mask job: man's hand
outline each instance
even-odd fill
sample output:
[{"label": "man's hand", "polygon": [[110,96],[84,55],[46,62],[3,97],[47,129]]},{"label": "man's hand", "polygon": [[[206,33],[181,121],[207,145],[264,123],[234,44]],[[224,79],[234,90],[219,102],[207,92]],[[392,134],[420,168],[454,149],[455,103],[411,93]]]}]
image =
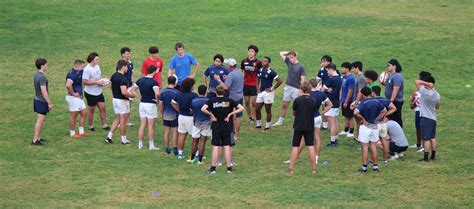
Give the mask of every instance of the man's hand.
[{"label": "man's hand", "polygon": [[52,103],[48,103],[48,109],[51,110],[52,110],[53,106],[53,104]]},{"label": "man's hand", "polygon": [[212,113],[211,117],[211,121],[212,121],[216,122],[217,120],[217,119]]},{"label": "man's hand", "polygon": [[71,95],[75,97],[80,97],[81,95],[77,92],[76,92]]},{"label": "man's hand", "polygon": [[221,80],[219,75],[215,74],[214,77],[214,78],[216,81],[220,81]]},{"label": "man's hand", "polygon": [[344,108],[347,108],[348,106],[347,100],[343,105]]},{"label": "man's hand", "polygon": [[227,114],[227,116],[224,120],[225,122],[229,122],[231,115],[230,113],[228,116]]},{"label": "man's hand", "polygon": [[328,88],[327,90],[328,92],[332,92],[334,90],[332,88]]}]

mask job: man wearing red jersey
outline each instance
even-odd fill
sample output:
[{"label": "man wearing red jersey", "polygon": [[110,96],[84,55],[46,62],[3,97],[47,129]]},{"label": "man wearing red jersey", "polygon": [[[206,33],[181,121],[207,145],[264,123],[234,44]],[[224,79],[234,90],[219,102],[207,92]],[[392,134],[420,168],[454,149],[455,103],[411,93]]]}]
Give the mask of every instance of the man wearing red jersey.
[{"label": "man wearing red jersey", "polygon": [[151,46],[149,49],[150,57],[144,60],[142,67],[142,76],[146,76],[147,74],[147,70],[148,66],[153,65],[157,68],[157,70],[153,77],[154,80],[157,81],[158,84],[161,89],[162,85],[161,75],[163,63],[162,58],[158,57],[159,50],[158,47],[154,46]]},{"label": "man wearing red jersey", "polygon": [[255,111],[256,101],[256,97],[258,93],[257,87],[259,82],[257,78],[258,70],[263,67],[261,61],[256,58],[258,51],[258,47],[254,45],[250,45],[248,48],[248,57],[241,61],[241,69],[244,74],[244,87],[243,91],[245,103],[245,108],[249,118],[249,122],[254,122]]}]

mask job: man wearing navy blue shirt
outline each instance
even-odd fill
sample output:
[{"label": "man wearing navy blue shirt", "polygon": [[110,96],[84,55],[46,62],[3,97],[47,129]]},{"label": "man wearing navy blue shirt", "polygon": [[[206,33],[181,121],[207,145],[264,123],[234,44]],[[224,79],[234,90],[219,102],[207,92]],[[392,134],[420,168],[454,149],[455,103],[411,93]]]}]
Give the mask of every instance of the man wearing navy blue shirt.
[{"label": "man wearing navy blue shirt", "polygon": [[176,97],[179,92],[176,88],[177,80],[177,76],[169,76],[167,80],[168,86],[160,93],[160,112],[162,117],[164,129],[164,146],[167,154],[171,153],[169,146],[169,136],[170,130],[172,133],[172,138],[173,152],[176,157],[178,154],[177,144],[178,136],[178,112],[172,107],[171,103],[172,99]]},{"label": "man wearing navy blue shirt", "polygon": [[[342,80],[337,71],[335,65],[331,63],[331,64],[327,65],[326,68],[330,76],[326,82],[327,83],[323,83],[322,91],[326,93],[327,97],[332,101],[333,107],[323,115],[327,117],[327,119],[330,130],[331,137],[330,142],[326,147],[336,147],[338,143],[337,139],[338,139],[338,120],[340,101],[340,97],[339,99],[342,84]],[[324,129],[324,123],[323,126]]]},{"label": "man wearing navy blue shirt", "polygon": [[[127,68],[128,68],[127,72],[123,75],[125,76],[127,80],[129,85],[128,87],[131,87],[133,83],[134,78],[133,74],[134,68],[133,64],[131,60],[131,49],[128,47],[122,47],[120,51],[123,60],[124,60],[128,62]],[[133,126],[133,123],[130,122],[130,117],[128,117],[127,122],[127,126]],[[130,98],[130,106],[131,104],[132,98],[131,100]],[[116,70],[118,70],[117,68]]]},{"label": "man wearing navy blue shirt", "polygon": [[354,118],[353,111],[350,107],[350,104],[353,102],[355,93],[355,77],[351,73],[351,63],[345,62],[341,64],[343,76],[342,77],[341,100],[341,110],[345,120],[344,119],[345,125],[344,130],[339,133],[339,135],[343,135],[347,137],[354,137]]},{"label": "man wearing navy blue shirt", "polygon": [[365,87],[361,89],[361,93],[364,98],[354,111],[355,116],[359,118],[362,124],[359,130],[359,134],[358,139],[361,143],[362,166],[360,172],[368,172],[367,164],[368,166],[368,148],[370,142],[370,147],[372,156],[373,166],[373,172],[379,172],[377,155],[376,144],[379,139],[379,133],[378,128],[376,122],[382,120],[385,115],[386,111],[385,107],[381,103],[374,99],[371,99],[371,91],[369,87]]},{"label": "man wearing navy blue shirt", "polygon": [[380,138],[383,149],[384,157],[383,163],[388,163],[389,153],[389,139],[387,124],[388,119],[387,117],[392,114],[396,112],[396,106],[389,100],[384,98],[380,96],[381,92],[381,90],[380,86],[373,86],[372,89],[372,97],[383,105],[387,110],[384,120],[378,121],[377,124]]},{"label": "man wearing navy blue shirt", "polygon": [[149,65],[147,68],[147,75],[137,80],[137,82],[132,86],[132,91],[138,88],[140,92],[141,97],[141,101],[139,105],[140,122],[140,126],[138,132],[138,137],[139,141],[138,148],[142,150],[143,146],[144,134],[146,126],[148,126],[149,150],[158,150],[154,144],[154,131],[157,115],[157,101],[159,100],[160,92],[160,88],[157,81],[154,80],[153,77],[157,70],[157,68],[153,65]]},{"label": "man wearing navy blue shirt", "polygon": [[[212,136],[211,126],[211,122],[210,117],[202,112],[201,109],[207,102],[209,100],[206,96],[207,89],[205,85],[200,85],[198,88],[199,97],[194,98],[192,101],[193,120],[192,141],[192,153],[191,158],[188,162],[202,164],[202,160],[204,155],[205,148],[205,144],[208,137]],[[199,152],[198,149],[198,144],[199,146]]]},{"label": "man wearing navy blue shirt", "polygon": [[[206,86],[208,90],[207,95],[208,98],[211,98],[216,97],[215,89],[219,83],[218,81],[214,79],[214,75],[218,75],[223,82],[225,82],[225,77],[229,74],[229,70],[224,66],[222,65],[224,60],[224,57],[220,54],[216,54],[214,57],[214,64],[208,67],[204,73],[202,77],[203,82]],[[209,77],[209,83],[207,82],[206,77]]]},{"label": "man wearing navy blue shirt", "polygon": [[[256,105],[255,109],[256,117],[256,128],[261,128],[261,109],[264,105],[267,114],[265,128],[264,130],[269,130],[271,124],[272,114],[271,110],[275,95],[274,91],[283,83],[283,81],[274,70],[270,68],[271,59],[269,57],[265,57],[262,61],[263,66],[258,72],[257,76],[259,80],[258,85],[259,83],[258,94],[256,100]],[[278,81],[273,87],[273,80]]]},{"label": "man wearing navy blue shirt", "polygon": [[[69,71],[66,77],[66,88],[68,92],[66,96],[66,101],[68,104],[70,115],[69,125],[70,131],[70,137],[75,138],[88,135],[84,131],[84,125],[86,114],[86,107],[84,102],[82,98],[83,94],[82,81],[82,77],[85,61],[78,59],[74,63],[74,67]],[[78,114],[80,114],[79,125],[79,134],[76,134],[75,130],[75,126],[76,120]]]}]

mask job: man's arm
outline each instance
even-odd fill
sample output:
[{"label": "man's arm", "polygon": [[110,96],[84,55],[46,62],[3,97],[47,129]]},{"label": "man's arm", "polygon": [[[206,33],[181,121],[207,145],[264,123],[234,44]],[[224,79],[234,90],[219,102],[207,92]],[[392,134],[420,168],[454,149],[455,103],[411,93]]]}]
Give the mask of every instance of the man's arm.
[{"label": "man's arm", "polygon": [[171,102],[172,107],[174,108],[176,112],[179,112],[179,103],[178,103],[173,99]]},{"label": "man's arm", "polygon": [[164,105],[162,101],[160,101],[159,103],[160,109],[159,107],[160,111],[160,114],[163,119],[164,107]]},{"label": "man's arm", "polygon": [[159,101],[160,97],[160,88],[158,86],[154,86],[153,88],[155,95],[156,102],[157,101]]},{"label": "man's arm", "polygon": [[203,85],[205,85],[208,90],[209,86],[207,82],[206,76],[204,73],[202,76],[202,81]]},{"label": "man's arm", "polygon": [[132,98],[135,96],[130,92],[129,92],[126,85],[121,85],[120,88],[122,95],[126,97],[127,98]]},{"label": "man's arm", "polygon": [[[224,90],[228,91],[226,90],[229,90],[229,87],[221,80],[219,75],[215,74],[217,75],[214,75],[214,79],[220,84],[218,85],[222,85],[224,89]],[[235,70],[237,70],[236,68]]]},{"label": "man's arm", "polygon": [[303,86],[303,84],[305,81],[305,76],[303,75],[301,76],[300,77],[300,86]]},{"label": "man's arm", "polygon": [[288,52],[288,51],[280,51],[279,56],[280,54],[280,56],[285,62]]},{"label": "man's arm", "polygon": [[205,103],[201,109],[202,112],[207,115],[210,116],[212,121],[217,121],[217,119],[208,109],[208,105],[206,104]]},{"label": "man's arm", "polygon": [[71,79],[67,79],[66,84],[66,86],[65,84],[67,90],[69,94],[75,97],[80,97],[80,94],[76,92],[75,93],[72,86],[73,82]]},{"label": "man's arm", "polygon": [[245,109],[244,108],[241,104],[238,104],[237,106],[237,110],[236,108],[233,112],[229,113],[225,119],[226,123],[227,122],[229,121],[231,116],[241,112]]},{"label": "man's arm", "polygon": [[49,110],[51,110],[53,106],[53,105],[49,97],[49,94],[45,85],[41,85],[40,87],[43,98],[44,98],[48,105]]},{"label": "man's arm", "polygon": [[345,99],[345,103],[343,104],[344,108],[347,108],[348,104],[348,100],[349,102],[351,97],[352,99],[353,89],[349,89]]},{"label": "man's arm", "polygon": [[200,64],[197,60],[196,63],[194,67],[193,71],[191,75],[191,78],[194,78],[197,74],[198,70],[200,66]]},{"label": "man's arm", "polygon": [[391,102],[390,101],[389,109],[385,114],[385,116],[388,116],[392,114],[397,111],[397,109],[395,105]]},{"label": "man's arm", "polygon": [[323,115],[333,107],[333,104],[332,103],[328,98],[326,102],[325,101],[325,106],[322,113],[320,114]]},{"label": "man's arm", "polygon": [[421,90],[420,89],[422,85],[432,88],[433,86],[433,84],[420,80],[415,80],[415,85],[417,89],[417,90]]},{"label": "man's arm", "polygon": [[400,86],[394,86],[393,89],[391,96],[390,101],[393,102],[397,96],[398,93],[400,89]]},{"label": "man's arm", "polygon": [[379,114],[375,120],[376,121],[380,121],[385,117],[387,112],[386,108],[384,108]]},{"label": "man's arm", "polygon": [[354,112],[354,116],[358,118],[360,118],[358,119],[362,122],[360,123],[366,125],[367,123],[364,117],[361,115],[359,110],[357,109],[355,109]]},{"label": "man's arm", "polygon": [[283,82],[283,81],[279,76],[274,79],[277,81],[275,85],[272,87],[272,91],[276,90]]}]

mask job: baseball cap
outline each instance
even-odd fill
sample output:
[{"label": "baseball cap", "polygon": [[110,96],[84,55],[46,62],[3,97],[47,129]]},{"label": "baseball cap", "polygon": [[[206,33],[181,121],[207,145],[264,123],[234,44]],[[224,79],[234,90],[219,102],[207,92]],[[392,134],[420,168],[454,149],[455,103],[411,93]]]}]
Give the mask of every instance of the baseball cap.
[{"label": "baseball cap", "polygon": [[227,58],[229,59],[225,59],[224,62],[224,63],[229,65],[232,66],[236,66],[236,60],[233,58]]}]

